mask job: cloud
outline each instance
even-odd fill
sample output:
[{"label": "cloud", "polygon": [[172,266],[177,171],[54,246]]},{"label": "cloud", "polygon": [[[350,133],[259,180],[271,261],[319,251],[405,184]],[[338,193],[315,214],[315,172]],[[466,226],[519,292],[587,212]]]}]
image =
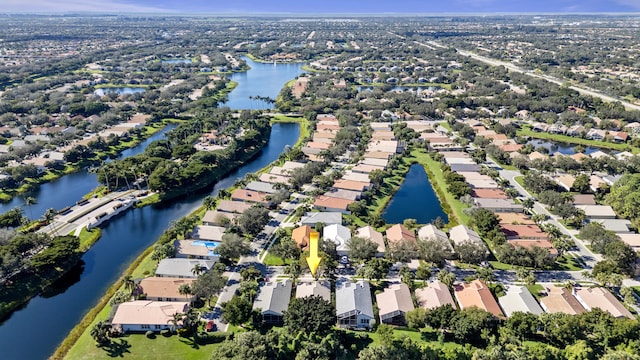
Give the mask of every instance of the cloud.
[{"label": "cloud", "polygon": [[615,2],[621,5],[627,6],[635,10],[640,10],[640,0],[615,0]]},{"label": "cloud", "polygon": [[167,13],[168,9],[124,3],[116,0],[48,0],[2,0],[2,4],[0,12],[27,12],[31,13],[72,12],[156,12],[163,11]]}]

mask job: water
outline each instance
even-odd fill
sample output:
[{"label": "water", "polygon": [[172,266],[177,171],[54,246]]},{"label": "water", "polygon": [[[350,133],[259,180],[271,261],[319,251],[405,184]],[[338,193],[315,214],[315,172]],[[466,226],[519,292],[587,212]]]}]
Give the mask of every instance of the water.
[{"label": "water", "polygon": [[[388,91],[395,91],[393,92],[403,91],[401,92],[408,91],[414,92],[418,94],[427,90],[434,91],[442,88],[441,87],[435,86],[394,86]],[[358,85],[356,88],[358,92],[371,92],[375,89],[382,89],[386,87],[382,86],[362,86]]]},{"label": "water", "polygon": [[133,94],[145,92],[147,90],[146,88],[136,87],[111,87],[109,88],[100,88],[95,90],[94,93],[95,94],[99,96],[103,96],[109,93],[117,93],[118,95]]},{"label": "water", "polygon": [[441,205],[430,183],[427,175],[422,165],[418,164],[413,164],[406,176],[404,181],[385,209],[382,216],[385,221],[390,224],[401,223],[406,219],[411,218],[416,219],[418,224],[425,224],[430,223],[439,216],[447,223],[449,219],[442,209]]},{"label": "water", "polygon": [[244,56],[243,58],[252,69],[246,72],[233,73],[229,78],[239,84],[229,95],[228,101],[222,105],[235,109],[248,109],[252,110],[263,109],[272,109],[274,105],[261,100],[250,99],[250,97],[258,95],[262,97],[268,97],[275,100],[285,83],[304,73],[302,69],[303,63],[286,63],[282,64],[260,63],[252,61]]},{"label": "water", "polygon": [[23,359],[43,359],[50,355],[73,327],[77,324],[88,310],[94,306],[107,289],[122,273],[135,257],[156,241],[162,231],[168,227],[170,222],[188,214],[200,206],[203,198],[209,194],[215,195],[221,189],[229,186],[249,172],[253,172],[276,160],[286,145],[293,145],[300,135],[299,124],[274,124],[268,144],[254,160],[242,166],[211,188],[201,193],[179,199],[166,205],[152,206],[127,211],[123,215],[113,218],[103,230],[102,238],[83,256],[84,268],[79,267],[76,273],[70,274],[67,287],[57,289],[52,297],[39,296],[33,299],[22,309],[17,311],[6,321],[0,325],[0,347],[2,360]]},{"label": "water", "polygon": [[171,59],[169,60],[164,60],[160,61],[163,63],[170,64],[191,64],[193,60],[189,59]]},{"label": "water", "polygon": [[[533,144],[534,148],[543,147],[549,150],[549,153],[552,154],[558,152],[564,155],[572,155],[576,153],[574,149],[578,144],[573,144],[553,141],[549,140],[535,139],[530,140],[526,144]],[[590,154],[598,151],[602,151],[607,152],[607,150],[591,146],[587,146],[585,149],[585,154],[589,155]]]},{"label": "water", "polygon": [[[97,175],[88,171],[86,168],[71,174],[65,175],[53,181],[41,185],[33,190],[14,197],[11,201],[4,203],[0,203],[0,212],[3,213],[17,207],[22,207],[24,211],[24,215],[32,219],[40,218],[48,208],[61,209],[74,204],[85,195],[100,185],[97,179]],[[119,157],[123,158],[139,154],[143,152],[147,145],[156,140],[162,139],[167,132],[175,128],[177,124],[170,124],[134,147],[124,150]],[[29,206],[25,205],[25,200],[28,196],[36,199],[36,203]]]}]

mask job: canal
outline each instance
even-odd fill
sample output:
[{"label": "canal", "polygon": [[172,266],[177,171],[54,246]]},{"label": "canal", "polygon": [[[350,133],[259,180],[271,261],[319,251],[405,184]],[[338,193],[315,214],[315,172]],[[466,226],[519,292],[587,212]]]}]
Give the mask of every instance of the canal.
[{"label": "canal", "polygon": [[385,209],[382,216],[385,221],[389,224],[401,223],[406,219],[412,218],[416,220],[418,224],[429,224],[439,216],[445,223],[449,221],[446,214],[442,209],[440,202],[432,187],[427,175],[422,165],[418,164],[413,164],[406,176],[404,181]]},{"label": "canal", "polygon": [[202,193],[157,206],[152,206],[131,210],[111,220],[103,230],[102,237],[83,257],[84,266],[67,276],[62,287],[54,289],[56,294],[52,297],[39,296],[31,300],[25,308],[17,311],[0,326],[0,346],[2,359],[43,359],[50,355],[73,327],[117,279],[133,260],[146,248],[153,244],[172,221],[188,214],[200,206],[203,198],[209,194],[215,195],[221,189],[228,187],[248,173],[257,171],[277,159],[286,145],[292,146],[298,139],[300,131],[298,124],[277,123],[273,126],[269,142],[257,158],[241,167],[219,182]]},{"label": "canal", "polygon": [[[33,190],[14,197],[11,201],[4,203],[0,203],[0,213],[4,213],[16,207],[22,207],[24,211],[24,215],[32,219],[36,219],[42,217],[46,210],[50,208],[59,209],[72,205],[86,194],[92,191],[99,185],[96,174],[89,172],[86,168],[71,174],[65,175],[53,181],[42,184]],[[162,139],[166,133],[175,128],[177,124],[170,124],[143,141],[139,144],[129,149],[124,150],[118,157],[121,158],[132,156],[143,152],[147,145],[156,140]],[[36,203],[29,206],[26,205],[25,199],[29,197],[36,199]]]}]

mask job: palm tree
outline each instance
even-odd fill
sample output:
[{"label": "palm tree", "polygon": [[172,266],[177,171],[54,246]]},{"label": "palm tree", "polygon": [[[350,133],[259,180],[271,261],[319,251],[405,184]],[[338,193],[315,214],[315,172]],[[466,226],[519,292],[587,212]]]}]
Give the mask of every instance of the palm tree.
[{"label": "palm tree", "polygon": [[181,324],[185,315],[184,313],[174,313],[172,317],[168,322],[170,323],[170,328],[171,332],[175,332],[179,324]]},{"label": "palm tree", "polygon": [[33,197],[26,197],[24,201],[25,201],[25,205],[28,206],[30,213],[30,218],[33,219],[32,207],[30,206],[37,202],[35,198]]},{"label": "palm tree", "polygon": [[214,208],[216,201],[214,197],[210,195],[207,195],[203,200],[203,206],[204,206],[206,210],[211,210]]},{"label": "palm tree", "polygon": [[109,342],[108,333],[109,335],[109,325],[101,321],[97,322],[91,329],[90,333],[91,337],[95,340],[99,347]]},{"label": "palm tree", "polygon": [[131,275],[128,275],[123,279],[122,284],[129,293],[131,295],[133,295],[133,292],[135,288],[135,281],[132,277]]},{"label": "palm tree", "polygon": [[199,264],[195,264],[191,271],[194,276],[197,277],[201,274],[207,271],[206,267],[202,266]]},{"label": "palm tree", "polygon": [[179,294],[184,295],[185,295],[185,300],[188,300],[188,296],[191,295],[192,295],[192,290],[189,284],[181,284],[178,290]]},{"label": "palm tree", "polygon": [[55,227],[53,227],[53,220],[57,212],[56,210],[52,208],[48,208],[44,213],[44,217],[45,221],[49,224],[51,231],[55,237],[56,236],[57,236],[55,229]]}]

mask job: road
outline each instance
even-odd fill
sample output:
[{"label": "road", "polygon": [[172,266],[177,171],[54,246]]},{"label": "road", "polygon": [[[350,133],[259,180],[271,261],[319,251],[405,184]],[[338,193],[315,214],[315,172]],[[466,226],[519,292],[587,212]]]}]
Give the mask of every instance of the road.
[{"label": "road", "polygon": [[[508,70],[520,73],[533,77],[545,80],[558,85],[563,85],[569,81],[545,74],[541,74],[528,70],[522,68],[510,62],[507,62],[483,56],[469,51],[455,48],[460,55],[466,56],[493,66],[502,66],[508,69]],[[596,97],[608,102],[619,102],[626,108],[632,110],[640,110],[640,106],[617,98],[589,88],[574,85],[570,85],[569,88],[585,95]],[[429,48],[437,47],[441,48],[445,48],[447,47],[433,41],[429,41],[426,43],[415,41],[415,43]]]},{"label": "road", "polygon": [[[535,213],[547,215],[545,223],[554,225],[565,235],[571,238],[574,242],[576,246],[576,250],[569,251],[580,258],[587,269],[592,269],[596,263],[602,260],[602,256],[598,254],[594,254],[586,245],[584,241],[576,237],[577,231],[568,229],[560,222],[558,216],[549,212],[544,204],[536,201],[532,209]],[[488,157],[487,162],[489,166],[499,170],[500,177],[509,181],[509,182],[523,197],[533,198],[533,196],[516,181],[515,178],[523,175],[519,171],[513,170],[505,170],[493,160]]]}]

